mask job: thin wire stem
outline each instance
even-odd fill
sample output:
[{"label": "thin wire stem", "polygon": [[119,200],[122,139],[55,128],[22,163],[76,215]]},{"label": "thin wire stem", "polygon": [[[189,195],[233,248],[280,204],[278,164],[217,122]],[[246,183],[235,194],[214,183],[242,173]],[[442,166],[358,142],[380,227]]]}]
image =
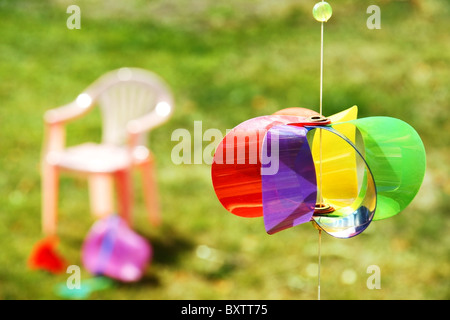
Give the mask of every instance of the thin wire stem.
[{"label": "thin wire stem", "polygon": [[321,53],[320,60],[320,93],[319,112],[321,116],[323,114],[322,109],[322,105],[323,87],[323,47],[324,29],[324,22],[321,22],[321,44],[320,55]]},{"label": "thin wire stem", "polygon": [[319,129],[319,192],[318,190],[319,196],[319,205],[321,205],[324,203],[322,189],[322,129]]},{"label": "thin wire stem", "polygon": [[[323,59],[323,49],[324,27],[324,22],[321,22],[321,37],[320,60],[320,95],[319,108],[319,112],[322,117],[323,114]],[[322,129],[319,129],[319,186],[318,197],[319,205],[323,204],[322,183]]]},{"label": "thin wire stem", "polygon": [[321,260],[321,229],[319,229],[319,233],[318,248],[318,283],[318,300],[321,300],[320,293],[320,278]]},{"label": "thin wire stem", "polygon": [[[323,113],[323,49],[324,27],[324,22],[321,22],[321,43],[320,56],[321,54],[320,63],[320,103],[319,112],[322,117]],[[319,137],[319,204],[323,204],[322,185],[322,129],[318,129],[320,134]],[[322,231],[319,227],[318,251],[318,300],[321,300],[320,284],[321,266],[321,237]],[[324,2],[324,0],[321,1]]]}]

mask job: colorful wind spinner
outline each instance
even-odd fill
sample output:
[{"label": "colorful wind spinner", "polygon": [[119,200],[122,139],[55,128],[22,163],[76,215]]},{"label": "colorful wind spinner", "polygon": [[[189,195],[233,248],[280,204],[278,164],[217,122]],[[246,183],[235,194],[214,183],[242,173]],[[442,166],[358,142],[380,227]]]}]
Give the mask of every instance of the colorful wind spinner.
[{"label": "colorful wind spinner", "polygon": [[[217,148],[212,166],[212,179],[215,191],[223,206],[233,214],[243,217],[263,217],[266,231],[271,234],[312,220],[321,230],[337,238],[348,238],[358,235],[368,227],[371,221],[388,218],[402,211],[412,200],[420,188],[425,173],[425,153],[423,144],[417,132],[408,124],[398,119],[387,117],[372,117],[357,119],[357,107],[356,106],[326,118],[311,110],[296,108],[282,110],[273,115],[254,118],[241,123],[227,134]],[[357,148],[357,136],[360,140]]]},{"label": "colorful wind spinner", "polygon": [[419,135],[411,126],[400,120],[387,117],[373,117],[357,119],[357,106],[353,107],[327,118],[322,116],[323,48],[324,23],[332,17],[332,8],[327,2],[321,1],[315,5],[312,12],[315,19],[321,23],[320,113],[302,108],[283,109],[272,115],[254,118],[241,123],[229,132],[217,147],[212,166],[212,181],[217,196],[224,207],[233,214],[243,217],[263,217],[266,230],[269,235],[311,220],[318,229],[338,238],[350,238],[363,232],[372,221],[388,218],[400,212],[413,200],[419,189],[425,173],[425,150]]},{"label": "colorful wind spinner", "polygon": [[355,106],[327,118],[322,114],[324,24],[332,15],[332,7],[323,0],[313,7],[313,17],[321,23],[320,86],[319,112],[302,108],[291,108],[280,110],[274,114],[251,119],[243,122],[227,133],[216,149],[211,170],[213,186],[219,200],[229,212],[242,217],[263,217],[266,231],[271,234],[311,221],[319,231],[318,246],[318,300],[320,296],[321,237],[322,230],[337,238],[351,238],[363,232],[373,220],[379,220],[391,217],[402,211],[415,197],[424,178],[426,162],[424,146],[417,132],[408,124],[398,119],[387,117],[372,117],[357,119],[357,107]]}]

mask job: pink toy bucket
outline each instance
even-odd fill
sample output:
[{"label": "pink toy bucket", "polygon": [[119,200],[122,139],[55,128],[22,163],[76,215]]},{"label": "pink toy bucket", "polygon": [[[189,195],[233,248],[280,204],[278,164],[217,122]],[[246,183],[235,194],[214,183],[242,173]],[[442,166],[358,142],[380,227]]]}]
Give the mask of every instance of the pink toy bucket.
[{"label": "pink toy bucket", "polygon": [[147,240],[129,228],[127,224],[118,216],[110,216],[95,223],[89,232],[83,244],[82,251],[82,260],[85,267],[93,274],[98,275],[103,275],[124,282],[134,282],[139,280],[142,276],[151,259],[152,253],[152,249]]}]

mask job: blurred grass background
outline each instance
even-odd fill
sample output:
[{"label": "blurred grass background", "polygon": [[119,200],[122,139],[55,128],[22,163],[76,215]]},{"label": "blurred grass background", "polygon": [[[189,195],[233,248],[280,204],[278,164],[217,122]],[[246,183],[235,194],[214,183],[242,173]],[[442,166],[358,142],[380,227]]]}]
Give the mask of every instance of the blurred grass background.
[{"label": "blurred grass background", "polygon": [[[137,176],[136,186],[135,229],[151,241],[155,252],[153,261],[140,283],[118,284],[112,289],[92,293],[91,299],[315,299],[317,295],[317,231],[308,223],[272,236],[265,234],[262,219],[244,219],[229,214],[218,201],[212,188],[209,165],[173,165],[169,154],[176,143],[169,139],[175,128],[185,128],[193,132],[193,121],[203,121],[203,129],[218,128],[224,133],[246,119],[271,113],[285,107],[305,107],[318,110],[320,24],[312,19],[311,11],[316,1],[222,0],[160,0],[144,1],[70,0],[16,1],[0,0],[0,299],[56,299],[55,286],[66,281],[68,274],[54,275],[26,269],[31,246],[40,239],[40,186],[39,161],[43,135],[43,115],[45,111],[71,101],[102,73],[128,65],[152,70],[164,78],[176,95],[176,111],[172,120],[152,133],[149,143],[157,158],[158,175],[163,213],[163,225],[157,229],[148,225]],[[400,118],[413,126],[421,135],[427,151],[427,172],[419,195],[404,212],[391,219],[375,222],[360,236],[345,241],[324,235],[322,239],[321,295],[323,299],[450,299],[449,174],[449,124],[450,4],[447,0],[407,1],[332,0],[333,16],[325,26],[324,113],[330,115],[357,103],[360,117],[381,115]],[[93,222],[89,209],[86,181],[63,176],[61,180],[59,229],[60,251],[70,264],[82,265],[80,255],[82,242]],[[68,145],[100,139],[99,113],[95,110],[86,117],[67,126]],[[70,30],[66,28],[67,6],[77,4],[81,10],[81,30]],[[381,30],[368,30],[366,8],[372,3],[381,7]],[[369,265],[378,265],[381,271],[381,289],[369,290],[366,285]],[[91,278],[90,274],[82,267],[82,279]]]}]

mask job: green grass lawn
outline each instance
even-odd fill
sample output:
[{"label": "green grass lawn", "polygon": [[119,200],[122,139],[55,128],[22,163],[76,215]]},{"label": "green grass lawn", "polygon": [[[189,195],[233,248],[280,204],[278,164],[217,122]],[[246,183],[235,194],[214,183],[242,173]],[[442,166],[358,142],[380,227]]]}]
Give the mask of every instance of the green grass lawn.
[{"label": "green grass lawn", "polygon": [[[152,263],[141,281],[133,284],[116,284],[114,288],[93,293],[91,299],[315,299],[317,295],[317,231],[308,223],[270,236],[265,233],[262,219],[244,219],[230,214],[222,207],[213,191],[208,164],[174,165],[169,157],[175,144],[169,137],[176,128],[185,128],[192,132],[194,121],[203,121],[203,129],[218,128],[223,132],[250,118],[268,114],[287,107],[305,107],[318,110],[319,92],[320,24],[312,18],[311,11],[316,1],[268,0],[237,1],[187,0],[119,1],[75,1],[81,9],[81,30],[68,30],[66,8],[75,2],[70,0],[24,1],[0,1],[0,299],[58,299],[54,288],[67,280],[68,274],[54,275],[27,269],[27,260],[32,247],[42,236],[40,226],[40,184],[39,165],[43,134],[43,115],[45,111],[71,101],[101,74],[123,66],[139,67],[154,71],[166,80],[175,94],[176,110],[170,122],[151,133],[150,145],[156,157],[163,216],[163,226],[155,228],[148,224],[138,177],[136,181],[135,229],[150,241],[155,251]],[[450,5],[446,0],[412,1],[330,1],[334,15],[325,27],[324,115],[331,115],[357,103],[360,117],[381,115],[400,118],[413,126],[423,139],[427,153],[427,171],[423,185],[417,197],[405,211],[391,219],[375,222],[360,236],[347,240],[336,239],[326,235],[322,236],[321,299],[450,299],[449,141],[450,25],[448,17]],[[82,280],[92,277],[81,263],[81,245],[94,220],[90,215],[86,181],[63,175],[60,188],[59,250],[69,262],[82,267]],[[99,112],[95,109],[91,114],[67,126],[67,145],[100,140]],[[368,30],[366,7],[377,3],[381,9],[381,30]],[[381,271],[381,289],[367,289],[369,265],[378,265]]]}]

